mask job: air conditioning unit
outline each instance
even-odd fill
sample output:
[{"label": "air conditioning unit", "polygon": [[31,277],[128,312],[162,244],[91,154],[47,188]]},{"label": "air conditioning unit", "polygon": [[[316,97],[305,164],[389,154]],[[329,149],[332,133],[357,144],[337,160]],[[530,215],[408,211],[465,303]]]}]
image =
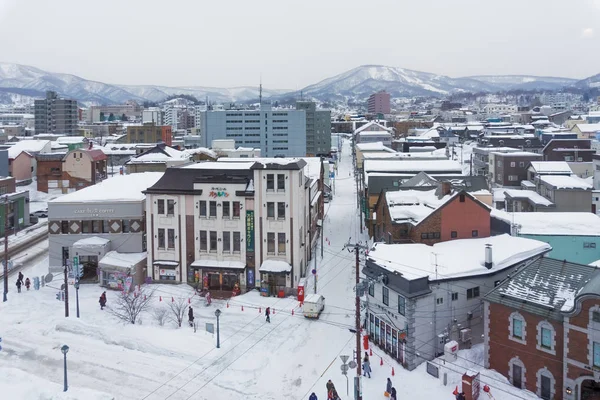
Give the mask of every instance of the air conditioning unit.
[{"label": "air conditioning unit", "polygon": [[463,329],[461,330],[460,331],[460,338],[461,342],[465,343],[470,341],[472,337],[471,333],[471,329]]}]

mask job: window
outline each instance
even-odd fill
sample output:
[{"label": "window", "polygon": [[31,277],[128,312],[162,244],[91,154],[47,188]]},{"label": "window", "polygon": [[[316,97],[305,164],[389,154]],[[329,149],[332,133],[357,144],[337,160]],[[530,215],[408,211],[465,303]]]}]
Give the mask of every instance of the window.
[{"label": "window", "polygon": [[478,237],[478,230],[473,230],[472,233],[472,237]]},{"label": "window", "polygon": [[520,339],[524,338],[523,337],[523,322],[522,320],[517,318],[513,318],[513,328],[512,333],[513,337]]},{"label": "window", "polygon": [[267,235],[267,253],[273,255],[275,254],[275,233],[271,232],[268,232]]},{"label": "window", "polygon": [[453,301],[457,301],[458,299],[458,292],[453,292],[451,295],[451,300]]},{"label": "window", "polygon": [[457,238],[457,231],[451,231],[451,238]]},{"label": "window", "polygon": [[592,321],[595,322],[600,322],[600,311],[593,311],[592,314]]},{"label": "window", "polygon": [[92,233],[103,233],[101,232],[102,226],[102,221],[98,220],[94,220],[96,221],[92,221]]},{"label": "window", "polygon": [[519,167],[525,167],[525,162],[519,162]]},{"label": "window", "polygon": [[233,249],[234,253],[239,253],[241,250],[241,233],[239,232],[233,232]]},{"label": "window", "polygon": [[465,201],[465,196],[464,194],[460,194],[459,197],[459,202],[464,203]]},{"label": "window", "polygon": [[233,204],[233,218],[240,218],[240,213],[241,205],[239,201],[234,201]]},{"label": "window", "polygon": [[274,191],[274,174],[267,174],[267,191]]},{"label": "window", "polygon": [[509,175],[508,178],[509,181],[518,181],[518,176],[516,175]]},{"label": "window", "polygon": [[498,167],[502,167],[503,166],[503,162],[499,160],[498,162],[497,160],[497,163]]},{"label": "window", "polygon": [[275,203],[273,202],[267,202],[267,218],[272,219],[276,218],[275,217]]},{"label": "window", "polygon": [[584,242],[583,244],[583,248],[593,248],[595,249],[596,247],[596,243],[594,242]]},{"label": "window", "polygon": [[406,311],[406,299],[402,296],[398,295],[398,312],[399,314],[404,316]]},{"label": "window", "polygon": [[68,234],[69,232],[69,221],[61,221],[61,233],[64,234]]},{"label": "window", "polygon": [[160,215],[164,215],[165,213],[165,200],[163,199],[159,199],[157,202],[157,213]]},{"label": "window", "polygon": [[286,234],[284,233],[278,233],[278,253],[279,255],[283,255],[286,254]]},{"label": "window", "polygon": [[436,305],[443,305],[443,299],[444,301],[443,297],[439,297],[441,298],[436,298]]},{"label": "window", "polygon": [[228,201],[224,201],[222,204],[222,214],[223,218],[230,218],[230,202]]},{"label": "window", "polygon": [[371,284],[371,282],[368,286],[368,292],[371,297],[374,297],[374,284]]},{"label": "window", "polygon": [[167,245],[168,249],[174,249],[175,247],[175,230],[173,229],[168,229],[168,238]]},{"label": "window", "polygon": [[105,233],[110,233],[109,221],[107,220],[103,220],[102,223],[102,232]]},{"label": "window", "polygon": [[277,205],[277,218],[280,219],[285,219],[285,211],[286,207],[284,202],[278,202]]},{"label": "window", "polygon": [[516,162],[510,162],[510,166],[512,167],[516,167]]},{"label": "window", "polygon": [[209,235],[210,243],[210,252],[215,253],[213,252],[217,252],[217,232],[215,231],[210,231]]},{"label": "window", "polygon": [[169,215],[173,216],[174,214],[174,209],[175,201],[173,200],[167,200],[167,215]]},{"label": "window", "polygon": [[600,367],[600,343],[598,342],[593,342],[593,366],[596,367]]},{"label": "window", "polygon": [[90,221],[82,221],[81,226],[82,224],[82,228],[81,233],[91,233],[91,226],[92,222]]},{"label": "window", "polygon": [[515,311],[509,315],[509,333],[508,338],[511,340],[521,344],[526,344],[526,322],[523,316],[519,312]]},{"label": "window", "polygon": [[467,292],[467,299],[470,299],[479,297],[479,287],[473,287],[475,288],[468,289]]},{"label": "window", "polygon": [[202,217],[206,217],[207,215],[207,202],[204,200],[200,201],[199,202],[199,216]]},{"label": "window", "polygon": [[382,290],[382,300],[385,305],[389,306],[389,290],[387,287],[383,287]]},{"label": "window", "polygon": [[552,349],[552,331],[551,329],[542,327],[540,331],[541,335],[541,346],[544,348],[548,349]]},{"label": "window", "polygon": [[129,233],[130,231],[130,221],[128,220],[122,220],[122,233]]},{"label": "window", "polygon": [[218,217],[217,216],[217,202],[215,201],[210,201],[209,204],[209,217],[214,218]]},{"label": "window", "polygon": [[285,191],[285,175],[283,174],[277,174],[277,190],[280,191]]},{"label": "window", "polygon": [[160,249],[164,249],[165,247],[165,229],[161,228],[159,228],[158,231],[158,248]]},{"label": "window", "polygon": [[199,248],[201,252],[207,252],[207,231],[203,230],[204,231],[200,231],[199,239],[200,241]]},{"label": "window", "polygon": [[428,236],[427,233],[421,233],[421,239],[427,239]]},{"label": "window", "polygon": [[225,254],[225,252],[229,253],[231,250],[231,236],[229,231],[224,231],[223,234],[223,240],[222,238],[223,244],[223,251]]}]

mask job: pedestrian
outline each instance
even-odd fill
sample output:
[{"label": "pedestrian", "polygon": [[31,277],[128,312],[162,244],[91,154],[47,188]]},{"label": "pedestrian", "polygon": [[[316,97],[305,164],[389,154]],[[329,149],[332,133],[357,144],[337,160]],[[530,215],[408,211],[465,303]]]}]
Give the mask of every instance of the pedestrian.
[{"label": "pedestrian", "polygon": [[23,282],[24,276],[22,273],[23,272],[19,272],[18,276],[18,280],[22,282]]},{"label": "pedestrian", "polygon": [[193,309],[190,305],[188,312],[189,322],[190,327],[193,327],[194,321],[193,323],[194,319]]},{"label": "pedestrian", "polygon": [[465,393],[463,392],[456,394],[456,400],[465,400]]},{"label": "pedestrian", "polygon": [[21,293],[21,288],[22,282],[21,280],[17,280],[16,282],[17,290],[18,288],[18,293]]},{"label": "pedestrian", "polygon": [[27,278],[26,277],[25,284],[27,291],[29,291],[31,283],[29,278]]},{"label": "pedestrian", "polygon": [[309,400],[318,400],[318,399],[315,393],[314,392],[310,395]]},{"label": "pedestrian", "polygon": [[396,390],[393,386],[391,389],[391,395],[390,399],[393,400],[397,400],[397,397]]},{"label": "pedestrian", "polygon": [[101,295],[99,301],[101,308],[102,311],[105,306],[106,306],[107,299],[106,298],[106,292],[104,291]]},{"label": "pedestrian", "polygon": [[270,323],[270,307],[267,307],[265,311],[266,318],[266,322]]},{"label": "pedestrian", "polygon": [[385,395],[385,397],[389,397],[391,395],[392,387],[392,382],[390,378],[388,376],[387,381]]},{"label": "pedestrian", "polygon": [[368,353],[365,352],[365,355],[363,359],[363,376],[367,376],[367,374],[370,379],[371,377],[371,370],[369,358]]}]

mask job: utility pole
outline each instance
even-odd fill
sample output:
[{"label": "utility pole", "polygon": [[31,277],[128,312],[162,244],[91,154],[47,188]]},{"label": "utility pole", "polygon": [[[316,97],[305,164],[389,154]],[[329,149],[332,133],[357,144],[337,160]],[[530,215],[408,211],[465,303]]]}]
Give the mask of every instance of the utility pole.
[{"label": "utility pole", "polygon": [[7,302],[8,284],[8,225],[8,198],[9,197],[5,196],[4,201],[4,259],[4,287],[3,302]]},{"label": "utility pole", "polygon": [[[324,215],[325,217],[324,208],[324,201],[325,191],[324,178],[325,176],[324,159],[322,155],[320,158],[321,165],[320,174],[319,189],[321,193],[320,202],[320,213],[321,225],[320,229],[321,241],[321,259],[323,259],[323,246],[324,240],[323,242],[324,232]],[[329,173],[329,171],[326,172]],[[316,289],[316,284],[315,287]]]}]

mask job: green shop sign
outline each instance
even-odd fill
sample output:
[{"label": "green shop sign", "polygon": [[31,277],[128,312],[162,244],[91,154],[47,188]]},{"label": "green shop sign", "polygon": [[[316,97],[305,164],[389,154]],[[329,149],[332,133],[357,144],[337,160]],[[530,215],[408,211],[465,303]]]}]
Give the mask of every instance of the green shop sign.
[{"label": "green shop sign", "polygon": [[250,211],[246,211],[246,241],[247,251],[249,252],[253,252],[254,250],[254,212],[255,211],[251,210]]}]

